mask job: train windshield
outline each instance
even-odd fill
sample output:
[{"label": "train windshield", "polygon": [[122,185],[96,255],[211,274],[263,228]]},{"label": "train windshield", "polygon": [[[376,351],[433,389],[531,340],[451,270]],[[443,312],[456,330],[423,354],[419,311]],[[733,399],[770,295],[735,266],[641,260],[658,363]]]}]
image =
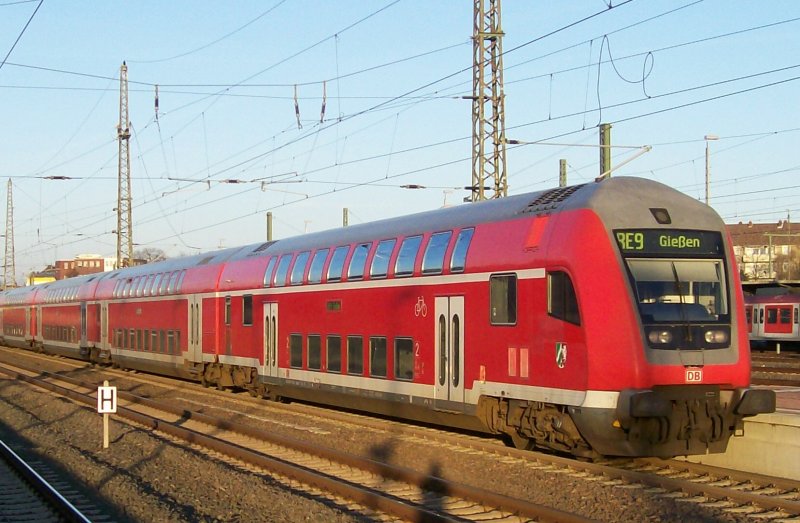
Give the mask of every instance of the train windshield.
[{"label": "train windshield", "polygon": [[644,323],[703,323],[727,320],[729,316],[724,268],[722,260],[714,259],[628,259],[627,262],[634,280],[639,310]]}]

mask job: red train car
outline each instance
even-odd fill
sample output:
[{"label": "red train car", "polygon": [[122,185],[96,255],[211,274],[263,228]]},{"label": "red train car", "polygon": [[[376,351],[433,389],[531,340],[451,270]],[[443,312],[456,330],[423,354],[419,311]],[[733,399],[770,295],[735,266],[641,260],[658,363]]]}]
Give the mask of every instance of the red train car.
[{"label": "red train car", "polygon": [[[632,178],[613,178],[605,181],[511,197],[130,268],[71,282],[80,288],[61,318],[47,316],[42,328],[73,322],[79,333],[69,346],[77,354],[123,366],[194,378],[220,387],[237,386],[266,397],[305,400],[506,435],[516,446],[548,448],[580,455],[669,456],[723,451],[745,416],[774,410],[774,392],[749,388],[750,362],[743,302],[731,246],[722,221],[710,208],[656,182]],[[0,297],[5,333],[16,329],[20,319],[15,293]],[[49,289],[25,297],[35,310]],[[57,344],[42,338],[43,349],[54,350]]]},{"label": "red train car", "polygon": [[745,305],[748,330],[751,342],[760,345],[772,343],[783,343],[787,345],[796,345],[800,340],[800,294],[796,288],[772,288],[763,290],[767,293],[748,294],[745,298]]}]

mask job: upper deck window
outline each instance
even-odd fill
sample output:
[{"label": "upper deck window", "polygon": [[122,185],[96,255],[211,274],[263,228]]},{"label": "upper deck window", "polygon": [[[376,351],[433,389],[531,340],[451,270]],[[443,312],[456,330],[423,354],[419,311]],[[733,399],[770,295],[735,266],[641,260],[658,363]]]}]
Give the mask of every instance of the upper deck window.
[{"label": "upper deck window", "polygon": [[272,256],[267,265],[264,275],[263,283],[264,287],[268,287],[272,281],[271,279],[277,260],[277,256]]},{"label": "upper deck window", "polygon": [[438,233],[432,235],[428,243],[423,259],[422,270],[423,274],[437,274],[442,272],[445,253],[452,235],[452,231],[447,231]]},{"label": "upper deck window", "polygon": [[395,239],[390,239],[388,240],[384,240],[379,243],[372,261],[370,272],[370,277],[375,278],[386,277],[388,273],[389,261],[395,245],[396,241]]},{"label": "upper deck window", "polygon": [[309,271],[308,279],[309,283],[320,283],[322,278],[323,270],[325,261],[326,261],[329,250],[330,249],[326,248],[324,249],[320,249],[316,251],[313,257]]},{"label": "upper deck window", "polygon": [[285,286],[289,267],[292,258],[292,254],[286,254],[281,256],[280,260],[278,264],[273,282],[274,286]]},{"label": "upper deck window", "polygon": [[350,246],[341,246],[336,248],[333,254],[328,268],[327,281],[329,282],[341,280],[345,260]]},{"label": "upper deck window", "polygon": [[354,280],[363,278],[368,252],[369,254],[370,243],[364,243],[356,246],[350,262],[347,275],[349,280]]},{"label": "upper deck window", "polygon": [[450,268],[451,272],[463,272],[465,268],[466,256],[474,232],[474,228],[468,228],[460,231],[452,254]]},{"label": "upper deck window", "polygon": [[310,251],[306,251],[299,254],[295,260],[290,279],[291,281],[291,285],[297,285],[302,284],[306,266],[308,260],[310,255]]},{"label": "upper deck window", "polygon": [[422,241],[422,236],[412,236],[404,239],[401,245],[397,258],[395,268],[395,276],[408,276],[413,273],[415,261]]}]

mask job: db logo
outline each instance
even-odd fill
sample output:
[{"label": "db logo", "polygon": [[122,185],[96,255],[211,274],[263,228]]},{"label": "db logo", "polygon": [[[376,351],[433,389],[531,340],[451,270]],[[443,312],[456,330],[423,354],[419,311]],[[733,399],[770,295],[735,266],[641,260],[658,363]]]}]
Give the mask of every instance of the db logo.
[{"label": "db logo", "polygon": [[695,383],[702,382],[702,369],[686,369],[685,380],[688,383]]}]

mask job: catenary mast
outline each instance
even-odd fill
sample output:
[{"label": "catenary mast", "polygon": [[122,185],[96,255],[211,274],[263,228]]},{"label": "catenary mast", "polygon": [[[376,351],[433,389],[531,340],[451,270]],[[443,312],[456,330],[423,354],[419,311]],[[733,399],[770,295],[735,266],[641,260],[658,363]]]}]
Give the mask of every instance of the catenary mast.
[{"label": "catenary mast", "polygon": [[133,254],[130,167],[129,146],[130,132],[130,125],[128,113],[128,93],[127,66],[124,61],[120,70],[120,99],[119,122],[117,129],[119,149],[117,219],[117,241],[116,264],[117,268],[125,267],[132,265]]},{"label": "catenary mast", "polygon": [[507,196],[506,161],[506,148],[503,82],[501,14],[500,0],[475,0],[474,8],[473,61],[473,79],[472,112],[473,130],[472,153],[472,180],[470,202]]}]

